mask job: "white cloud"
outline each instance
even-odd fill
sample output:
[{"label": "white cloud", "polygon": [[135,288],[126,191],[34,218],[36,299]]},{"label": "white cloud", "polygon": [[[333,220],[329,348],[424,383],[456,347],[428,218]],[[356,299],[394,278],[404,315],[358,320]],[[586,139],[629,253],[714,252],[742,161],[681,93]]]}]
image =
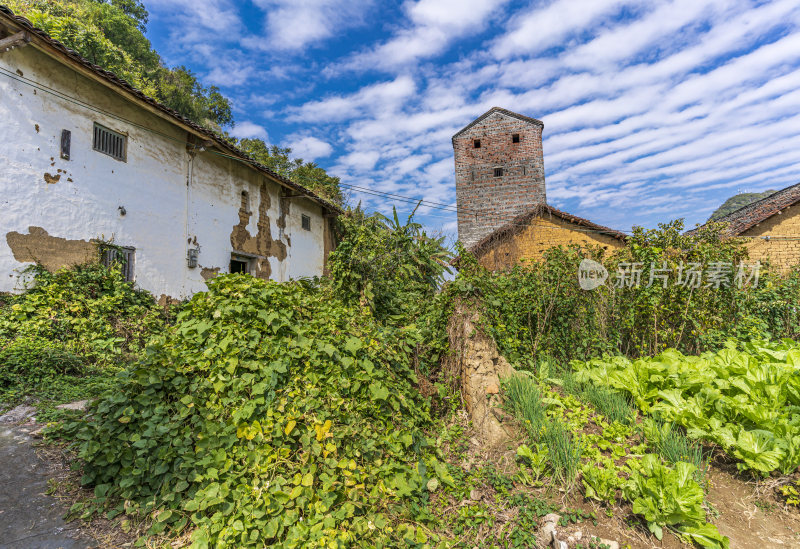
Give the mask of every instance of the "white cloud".
[{"label": "white cloud", "polygon": [[572,35],[590,28],[593,22],[617,14],[624,6],[639,7],[648,4],[642,0],[558,0],[542,8],[535,8],[523,14],[517,14],[509,32],[499,37],[493,44],[492,53],[498,58],[505,58],[540,52],[547,49],[561,44]]},{"label": "white cloud", "polygon": [[376,68],[388,69],[411,64],[419,60],[440,54],[457,38],[467,33],[483,29],[488,23],[491,16],[509,0],[419,0],[415,2],[409,0],[403,5],[408,19],[408,24],[395,33],[393,37],[373,47],[354,56],[333,70],[368,70]]},{"label": "white cloud", "polygon": [[343,30],[363,24],[364,15],[371,7],[372,1],[365,0],[254,0],[257,5],[266,11],[267,42],[270,47],[282,50],[301,50],[341,33]]},{"label": "white cloud", "polygon": [[321,158],[328,157],[333,151],[333,147],[328,143],[318,138],[310,136],[296,138],[288,143],[288,147],[292,148],[292,155],[296,158],[301,158],[306,161],[312,161]]},{"label": "white cloud", "polygon": [[244,121],[242,122],[238,122],[233,129],[232,133],[237,137],[242,138],[258,138],[267,141],[268,139],[268,134],[266,129],[262,126],[250,121]]},{"label": "white cloud", "polygon": [[334,96],[324,99],[306,103],[300,107],[289,117],[293,120],[307,122],[330,122],[351,119],[368,114],[392,112],[396,110],[409,98],[416,92],[416,86],[414,80],[407,76],[400,76],[394,80],[373,84],[365,87],[353,94]]}]

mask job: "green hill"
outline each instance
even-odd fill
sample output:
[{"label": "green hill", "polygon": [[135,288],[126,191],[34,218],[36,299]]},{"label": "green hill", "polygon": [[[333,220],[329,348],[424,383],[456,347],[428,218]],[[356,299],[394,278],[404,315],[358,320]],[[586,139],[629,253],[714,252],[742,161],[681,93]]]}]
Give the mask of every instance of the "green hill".
[{"label": "green hill", "polygon": [[769,190],[759,193],[741,193],[733,196],[726,200],[718,209],[713,212],[708,221],[715,221],[749,204],[767,197],[776,192],[775,190]]}]

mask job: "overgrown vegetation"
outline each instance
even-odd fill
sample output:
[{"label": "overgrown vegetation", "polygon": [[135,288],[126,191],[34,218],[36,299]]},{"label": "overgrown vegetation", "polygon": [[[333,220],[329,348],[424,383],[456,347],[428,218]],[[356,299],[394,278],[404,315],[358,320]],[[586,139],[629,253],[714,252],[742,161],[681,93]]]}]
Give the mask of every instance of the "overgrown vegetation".
[{"label": "overgrown vegetation", "polygon": [[[682,353],[719,346],[725,337],[781,334],[795,330],[795,273],[784,279],[764,272],[758,288],[699,289],[638,288],[650,297],[641,299],[632,288],[607,288],[593,293],[575,289],[576,266],[585,254],[576,249],[552,249],[545,262],[491,275],[462,253],[459,277],[442,286],[448,257],[440,239],[429,237],[415,221],[365,215],[357,209],[342,219],[343,241],[329,259],[330,279],[282,284],[225,274],[183,306],[172,327],[153,301],[98,266],[37,275],[33,289],[0,305],[1,356],[10,366],[3,371],[25,393],[34,384],[56,387],[63,371],[77,372],[116,362],[123,364],[109,391],[92,405],[87,418],[64,423],[57,432],[75,442],[93,497],[75,509],[87,517],[101,512],[118,521],[143,524],[147,535],[191,540],[196,547],[346,545],[403,546],[473,546],[477,534],[487,547],[524,547],[536,543],[534,532],[542,515],[558,510],[566,521],[597,520],[546,495],[549,488],[593,501],[608,513],[624,511],[659,538],[666,529],[703,547],[724,548],[729,543],[710,523],[705,497],[707,460],[701,441],[718,443],[745,468],[763,473],[797,467],[793,414],[800,388],[793,388],[796,343],[753,343],[693,356]],[[507,406],[526,433],[511,474],[486,465],[464,468],[466,430],[447,430],[460,402],[438,365],[448,350],[445,326],[456,301],[467,298],[482,306],[482,325],[523,373],[502,383]],[[625,260],[713,261],[741,259],[742,248],[711,233],[692,238],[681,236],[675,224],[654,233],[643,233],[607,264]],[[495,495],[491,501],[473,494],[470,486],[483,487]],[[29,347],[41,369],[37,374],[26,360]],[[515,518],[504,524],[497,517],[509,511]],[[792,502],[794,485],[785,484],[786,498]],[[662,347],[674,341],[684,352]],[[670,325],[684,318],[683,329]]]},{"label": "overgrown vegetation", "polygon": [[[674,222],[653,230],[636,229],[625,247],[610,256],[601,249],[553,248],[546,253],[543,261],[517,266],[508,271],[492,273],[486,271],[468,254],[461,255],[459,280],[446,291],[452,294],[475,297],[480,300],[485,327],[510,361],[534,365],[541,359],[552,358],[563,363],[573,359],[587,359],[609,353],[631,357],[650,356],[672,347],[690,355],[721,347],[728,338],[742,339],[796,337],[800,330],[800,312],[795,305],[800,299],[800,271],[794,269],[787,277],[776,274],[765,265],[761,267],[758,286],[742,281],[743,289],[733,282],[733,272],[728,284],[716,287],[703,280],[699,287],[676,283],[680,272],[685,279],[689,266],[708,271],[713,264],[730,264],[734,270],[747,258],[742,242],[722,237],[720,227],[710,226],[693,236],[682,234],[682,222]],[[640,263],[643,267],[640,286],[615,287],[611,282],[593,291],[582,290],[576,283],[579,262],[586,257],[602,261],[612,276],[626,264]],[[673,278],[667,285],[657,278],[651,284],[649,278],[651,264]]]},{"label": "overgrown vegetation", "polygon": [[195,547],[339,545],[424,542],[428,536],[409,506],[425,504],[428,483],[447,481],[447,474],[425,450],[428,444],[422,429],[430,421],[426,405],[417,394],[409,353],[419,337],[415,329],[382,327],[314,287],[301,283],[279,284],[241,275],[224,275],[211,280],[208,292],[197,293],[178,316],[177,323],[149,347],[145,359],[120,374],[114,391],[95,403],[89,421],[69,424],[64,430],[78,440],[86,484],[94,485],[98,509],[114,508],[114,513],[154,518],[151,535],[169,528],[172,535],[191,528]]},{"label": "overgrown vegetation", "polygon": [[0,402],[5,408],[33,395],[46,410],[52,404],[95,397],[110,385],[113,374],[140,355],[151,336],[162,331],[169,319],[167,312],[160,308],[149,293],[137,290],[121,278],[118,269],[109,269],[101,265],[85,265],[50,273],[40,267],[34,267],[27,273],[31,278],[31,285],[25,293],[15,296],[5,296],[0,311]]}]

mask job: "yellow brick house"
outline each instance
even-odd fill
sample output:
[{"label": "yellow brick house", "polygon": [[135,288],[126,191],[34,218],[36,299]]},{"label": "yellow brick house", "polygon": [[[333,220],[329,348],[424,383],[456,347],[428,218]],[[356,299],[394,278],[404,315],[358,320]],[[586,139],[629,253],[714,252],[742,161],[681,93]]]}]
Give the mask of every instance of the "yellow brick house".
[{"label": "yellow brick house", "polygon": [[743,237],[751,260],[768,261],[781,271],[787,271],[793,266],[800,264],[800,183],[779,190],[767,197],[747,205],[717,220],[718,223],[727,223],[726,232],[730,237]]}]

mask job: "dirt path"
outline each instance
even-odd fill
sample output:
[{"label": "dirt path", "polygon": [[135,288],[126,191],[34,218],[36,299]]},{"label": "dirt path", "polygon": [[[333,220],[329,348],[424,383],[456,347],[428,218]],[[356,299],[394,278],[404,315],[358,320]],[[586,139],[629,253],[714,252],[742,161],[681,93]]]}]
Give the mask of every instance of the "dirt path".
[{"label": "dirt path", "polygon": [[763,495],[759,495],[755,484],[746,482],[733,476],[730,472],[712,466],[710,473],[711,488],[707,499],[721,515],[714,521],[720,532],[731,539],[731,549],[800,548],[800,518],[797,512],[790,512],[784,509],[781,503],[770,490],[765,490]]},{"label": "dirt path", "polygon": [[63,519],[66,509],[55,499],[47,495],[48,479],[52,474],[51,466],[37,456],[30,433],[37,425],[29,422],[15,425],[10,422],[0,422],[0,549],[84,549],[97,547],[96,543],[77,533],[78,523],[66,523]]}]

